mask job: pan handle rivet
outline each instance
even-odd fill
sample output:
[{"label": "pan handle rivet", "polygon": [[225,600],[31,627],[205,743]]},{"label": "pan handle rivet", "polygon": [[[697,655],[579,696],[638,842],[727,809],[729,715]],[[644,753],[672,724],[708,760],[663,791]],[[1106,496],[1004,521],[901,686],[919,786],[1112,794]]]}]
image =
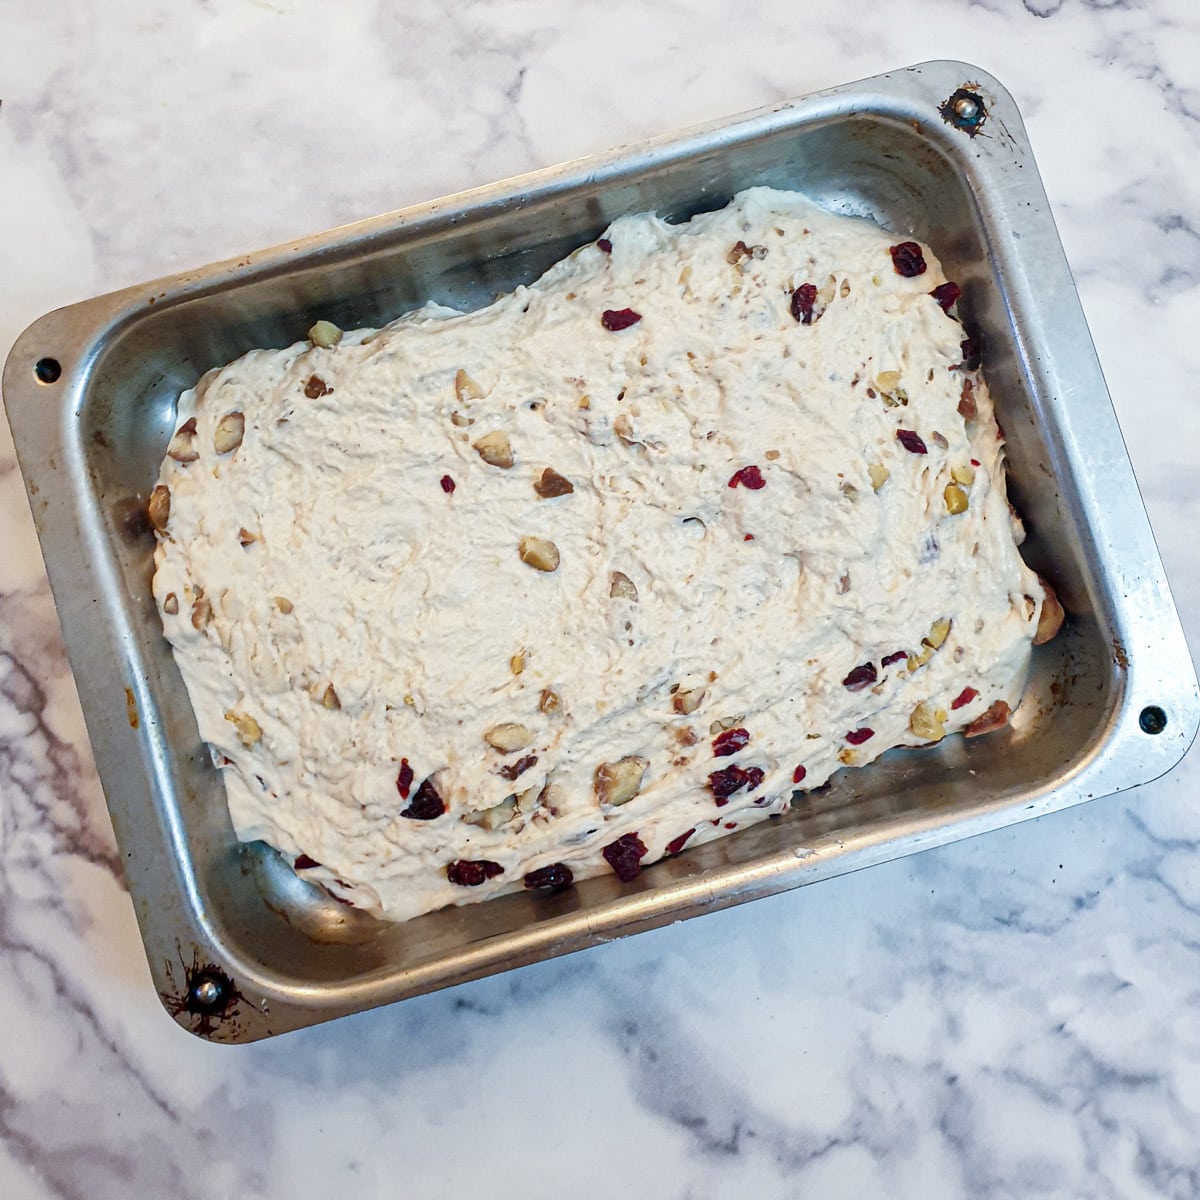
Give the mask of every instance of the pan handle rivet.
[{"label": "pan handle rivet", "polygon": [[953,108],[958,117],[965,123],[973,123],[977,121],[979,114],[979,103],[969,96],[961,96],[955,101]]},{"label": "pan handle rivet", "polygon": [[218,982],[211,978],[203,978],[195,983],[192,989],[192,997],[196,1004],[205,1008],[211,1008],[218,1004],[222,998],[223,990]]},{"label": "pan handle rivet", "polygon": [[1147,734],[1156,735],[1164,731],[1167,725],[1167,715],[1160,706],[1151,705],[1142,709],[1139,718],[1140,728]]}]

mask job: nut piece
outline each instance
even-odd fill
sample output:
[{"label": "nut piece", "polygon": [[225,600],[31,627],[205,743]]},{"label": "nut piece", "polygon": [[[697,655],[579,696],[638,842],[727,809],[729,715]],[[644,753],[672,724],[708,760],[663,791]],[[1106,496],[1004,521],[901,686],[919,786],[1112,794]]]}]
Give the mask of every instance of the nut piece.
[{"label": "nut piece", "polygon": [[689,689],[679,688],[673,695],[673,708],[675,712],[684,715],[689,715],[696,711],[705,698],[707,688],[700,686]]},{"label": "nut piece", "polygon": [[542,499],[551,498],[574,493],[573,483],[548,466],[543,472],[541,476],[533,485],[536,492]]},{"label": "nut piece", "polygon": [[594,784],[596,797],[601,803],[617,806],[627,803],[638,794],[649,762],[646,758],[638,756],[628,756],[615,762],[600,764],[595,773]]},{"label": "nut piece", "polygon": [[313,345],[323,348],[334,348],[342,339],[342,330],[332,323],[325,320],[319,320],[308,330],[308,336]]},{"label": "nut piece", "polygon": [[510,657],[510,670],[513,675],[518,675],[522,674],[527,663],[527,651],[522,650]]},{"label": "nut piece", "polygon": [[329,684],[325,689],[322,698],[322,704],[326,709],[333,710],[340,710],[341,704],[333,685]]},{"label": "nut piece", "polygon": [[555,713],[560,709],[562,701],[560,695],[554,690],[550,688],[545,688],[540,695],[539,708],[542,713],[549,715]]},{"label": "nut piece", "polygon": [[1009,706],[1005,700],[997,700],[981,715],[963,729],[963,735],[969,738],[990,732],[1003,727],[1008,724],[1011,713]]},{"label": "nut piece", "polygon": [[944,644],[952,626],[952,621],[948,619],[939,619],[932,624],[928,636],[923,640],[926,645],[938,649]]},{"label": "nut piece", "polygon": [[523,749],[529,745],[533,738],[532,732],[525,726],[519,723],[507,722],[495,726],[485,732],[484,738],[490,745],[504,753],[509,753]]},{"label": "nut piece", "polygon": [[1044,579],[1038,576],[1045,592],[1045,597],[1038,620],[1037,628],[1033,640],[1033,645],[1041,645],[1051,640],[1058,632],[1065,618],[1065,612],[1053,588]]},{"label": "nut piece", "polygon": [[632,580],[622,572],[616,571],[611,575],[610,598],[626,599],[634,602],[638,602],[638,591]]},{"label": "nut piece", "polygon": [[221,418],[214,433],[214,449],[219,454],[226,454],[238,448],[242,443],[244,435],[245,421],[244,414],[238,410],[227,414]]},{"label": "nut piece", "polygon": [[952,467],[951,474],[953,481],[965,487],[969,487],[974,483],[975,477],[975,469],[969,464]]},{"label": "nut piece", "polygon": [[884,392],[894,392],[898,386],[900,381],[901,375],[900,371],[885,371],[880,373],[876,376],[875,383],[878,389]]},{"label": "nut piece", "polygon": [[196,596],[191,609],[191,623],[197,631],[201,630],[208,624],[212,617],[212,604],[208,597],[201,591]]},{"label": "nut piece", "polygon": [[148,515],[154,529],[159,532],[165,532],[169,520],[170,510],[170,492],[166,485],[159,484],[153,489],[148,502]]},{"label": "nut piece", "polygon": [[180,426],[173,436],[169,444],[167,452],[168,456],[181,463],[189,463],[199,459],[199,452],[195,445],[197,429],[196,419],[192,416]]},{"label": "nut piece", "polygon": [[238,540],[241,546],[245,548],[258,541],[258,537],[249,531],[244,527],[240,527],[238,533]]},{"label": "nut piece", "polygon": [[285,615],[291,614],[294,608],[293,604],[288,598],[281,596],[275,596],[273,599],[278,610]]},{"label": "nut piece", "polygon": [[557,547],[553,542],[535,537],[523,537],[520,541],[518,549],[521,560],[538,571],[549,573],[556,571],[560,563],[560,555]]},{"label": "nut piece", "polygon": [[179,610],[179,602],[176,593],[170,592],[164,599],[162,607],[164,613],[168,615],[176,615]]},{"label": "nut piece", "polygon": [[237,732],[238,740],[249,749],[254,746],[262,739],[262,731],[257,721],[250,715],[234,710],[227,710],[224,714],[224,719],[234,724]]},{"label": "nut piece", "polygon": [[474,378],[465,370],[459,369],[456,373],[454,385],[456,397],[461,402],[479,399],[485,395],[484,390]]},{"label": "nut piece", "polygon": [[946,486],[944,490],[944,500],[947,511],[950,515],[956,515],[966,511],[969,504],[967,493],[958,484],[952,483]]},{"label": "nut piece", "polygon": [[498,430],[487,433],[473,443],[473,447],[484,461],[490,465],[506,469],[513,467],[514,459],[510,442],[507,434]]},{"label": "nut piece", "polygon": [[890,476],[890,471],[884,465],[877,463],[873,463],[868,466],[868,473],[874,491],[877,493]]},{"label": "nut piece", "polygon": [[470,813],[464,816],[463,820],[468,823],[490,831],[497,829],[512,820],[515,813],[517,802],[515,795],[510,795],[496,805],[488,809]]},{"label": "nut piece", "polygon": [[936,742],[942,740],[946,733],[945,728],[936,711],[925,701],[921,701],[915,706],[910,717],[909,728],[914,735],[927,742]]}]

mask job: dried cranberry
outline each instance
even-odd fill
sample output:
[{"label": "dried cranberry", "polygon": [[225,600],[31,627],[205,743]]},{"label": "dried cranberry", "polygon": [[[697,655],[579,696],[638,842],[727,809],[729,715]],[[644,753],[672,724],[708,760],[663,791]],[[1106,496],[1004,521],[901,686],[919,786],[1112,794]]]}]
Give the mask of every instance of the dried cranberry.
[{"label": "dried cranberry", "polygon": [[747,542],[755,540],[754,534],[749,533],[745,533],[743,540]]},{"label": "dried cranberry", "polygon": [[507,780],[514,780],[537,763],[538,759],[536,755],[526,755],[512,763],[498,768],[496,773]]},{"label": "dried cranberry", "polygon": [[758,465],[749,465],[739,469],[730,479],[728,485],[731,489],[740,485],[750,490],[760,490],[766,485]]},{"label": "dried cranberry", "polygon": [[461,886],[472,887],[479,886],[487,880],[504,872],[502,866],[494,861],[486,860],[456,860],[447,866],[447,877],[451,883]]},{"label": "dried cranberry", "polygon": [[613,249],[612,242],[607,238],[602,237],[597,240],[596,245],[603,253],[611,254]]},{"label": "dried cranberry", "polygon": [[968,686],[951,702],[951,710],[956,710],[968,704],[976,698],[979,694],[977,690]]},{"label": "dried cranberry", "polygon": [[293,866],[295,870],[305,870],[319,867],[321,864],[306,854],[301,853],[295,860]]},{"label": "dried cranberry", "polygon": [[669,842],[666,848],[666,853],[671,855],[678,854],[683,848],[687,842],[696,832],[695,827],[689,829]]},{"label": "dried cranberry", "polygon": [[904,660],[908,657],[907,651],[900,650],[884,657],[881,661],[881,665],[885,667],[897,662]]},{"label": "dried cranberry", "polygon": [[400,815],[405,818],[421,820],[430,820],[441,816],[445,811],[445,805],[430,779],[426,778],[419,786],[409,806],[401,811]]},{"label": "dried cranberry", "polygon": [[981,345],[979,339],[972,336],[964,339],[959,346],[963,357],[962,367],[969,370],[977,370],[981,363]]},{"label": "dried cranberry", "polygon": [[877,679],[877,672],[873,663],[868,662],[855,667],[842,681],[844,687],[852,691],[859,691],[875,683]]},{"label": "dried cranberry", "polygon": [[305,384],[304,389],[306,397],[313,399],[319,398],[327,394],[332,391],[318,375],[312,374]]},{"label": "dried cranberry", "polygon": [[545,889],[561,890],[571,885],[573,881],[573,873],[569,867],[561,863],[555,863],[525,874],[523,882],[526,889]]},{"label": "dried cranberry", "polygon": [[602,850],[602,854],[614,872],[622,882],[629,882],[640,873],[640,861],[648,851],[636,832],[623,835]]},{"label": "dried cranberry", "polygon": [[745,787],[752,791],[760,785],[764,777],[763,770],[756,767],[744,768],[734,765],[712,773],[707,778],[718,807],[726,806],[730,796]]},{"label": "dried cranberry", "polygon": [[890,252],[896,273],[905,277],[914,277],[922,274],[927,270],[921,246],[917,243],[912,241],[908,241],[890,247]]},{"label": "dried cranberry", "polygon": [[864,727],[848,732],[845,736],[846,741],[852,745],[861,745],[874,736],[874,730],[868,727]]},{"label": "dried cranberry", "polygon": [[794,770],[792,778],[794,783],[797,784],[802,783],[806,776],[806,768],[802,765],[798,765]]},{"label": "dried cranberry", "polygon": [[803,283],[792,293],[791,308],[791,313],[795,320],[804,325],[811,325],[813,321],[813,310],[817,295],[817,287],[811,283]]},{"label": "dried cranberry", "polygon": [[402,758],[397,778],[397,788],[401,798],[407,800],[409,796],[414,773],[406,758]]},{"label": "dried cranberry", "polygon": [[440,484],[441,488],[447,495],[451,494],[455,491],[456,485],[453,479],[448,475],[443,475],[440,480]]},{"label": "dried cranberry", "polygon": [[610,331],[621,331],[639,322],[642,318],[641,314],[629,308],[619,310],[605,310],[601,318],[603,326]]},{"label": "dried cranberry", "polygon": [[725,757],[733,755],[745,747],[750,742],[750,736],[747,730],[743,728],[735,728],[722,731],[712,742],[714,757]]},{"label": "dried cranberry", "polygon": [[961,295],[961,288],[955,282],[946,282],[933,289],[930,294],[944,311],[948,313],[950,308],[958,301]]},{"label": "dried cranberry", "polygon": [[927,454],[927,448],[922,438],[914,431],[903,429],[898,429],[896,436],[906,450],[915,454]]}]

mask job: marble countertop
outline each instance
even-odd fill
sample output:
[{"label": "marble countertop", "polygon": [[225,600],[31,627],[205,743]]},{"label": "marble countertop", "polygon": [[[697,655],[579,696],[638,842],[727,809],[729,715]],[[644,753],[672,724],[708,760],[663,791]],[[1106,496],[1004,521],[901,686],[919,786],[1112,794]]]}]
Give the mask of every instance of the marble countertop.
[{"label": "marble countertop", "polygon": [[[0,1194],[11,1200],[314,1196],[342,1189],[357,1197],[656,1197],[670,1200],[792,1196],[1199,1196],[1200,1183],[1200,757],[1138,791],[571,957],[248,1047],[212,1047],[173,1026],[154,995],[93,766],[7,427],[0,428],[0,1029]],[[1200,643],[1200,557],[1194,352],[1200,296],[1200,9],[1193,0],[792,0],[407,3],[305,0],[67,0],[41,5],[0,0],[0,357],[36,315],[86,296],[574,156],[937,56],[974,61],[1000,78],[1020,102],[1193,649]]]}]

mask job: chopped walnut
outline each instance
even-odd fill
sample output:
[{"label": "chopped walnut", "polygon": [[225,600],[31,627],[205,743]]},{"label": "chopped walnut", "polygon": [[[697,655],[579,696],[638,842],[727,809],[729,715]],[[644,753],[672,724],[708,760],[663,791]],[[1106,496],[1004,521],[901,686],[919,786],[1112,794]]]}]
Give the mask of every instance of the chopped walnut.
[{"label": "chopped walnut", "polygon": [[631,801],[640,790],[649,761],[641,756],[628,756],[614,762],[602,763],[595,772],[594,787],[597,798],[601,803],[619,806]]}]

